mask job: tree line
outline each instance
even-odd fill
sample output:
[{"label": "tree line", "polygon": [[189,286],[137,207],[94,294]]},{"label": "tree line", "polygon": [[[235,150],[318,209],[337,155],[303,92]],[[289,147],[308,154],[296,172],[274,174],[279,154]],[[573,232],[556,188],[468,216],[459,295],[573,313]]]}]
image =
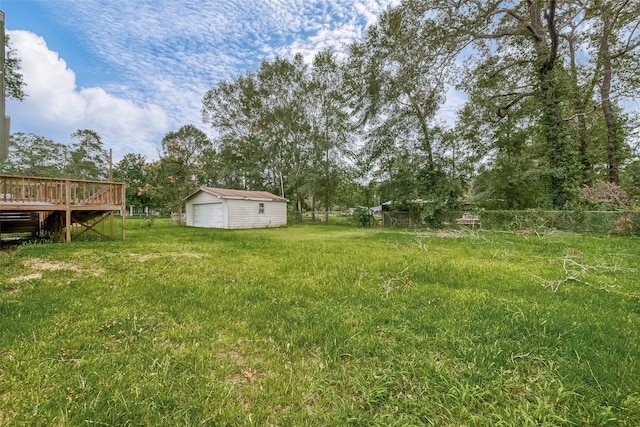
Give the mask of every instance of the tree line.
[{"label": "tree line", "polygon": [[[319,51],[309,64],[299,55],[262,62],[258,69],[217,84],[203,95],[202,119],[215,136],[210,138],[192,124],[164,136],[157,161],[149,162],[142,156],[128,153],[115,167],[114,178],[128,182],[128,205],[160,207],[180,211],[183,199],[200,185],[268,191],[288,197],[296,213],[361,205],[370,206],[390,200],[400,209],[419,203],[423,220],[437,222],[447,211],[458,208],[462,200],[487,208],[516,209],[534,208],[569,209],[584,206],[630,207],[640,195],[639,124],[638,112],[631,109],[640,87],[640,0],[526,0],[505,2],[496,0],[406,0],[383,13],[362,39],[351,44],[345,55],[329,50]],[[0,166],[6,172],[100,178],[104,151],[96,132],[82,130],[75,133],[76,143],[64,146],[34,135],[13,135],[10,159]],[[450,125],[437,117],[453,89],[467,98]]]}]

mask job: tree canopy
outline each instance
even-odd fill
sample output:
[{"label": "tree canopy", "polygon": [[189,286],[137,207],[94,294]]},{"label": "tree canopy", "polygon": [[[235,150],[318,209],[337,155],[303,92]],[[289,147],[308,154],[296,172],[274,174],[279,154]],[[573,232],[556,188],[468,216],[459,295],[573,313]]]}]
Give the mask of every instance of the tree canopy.
[{"label": "tree canopy", "polygon": [[[149,162],[140,155],[128,154],[117,164],[115,177],[129,183],[128,204],[150,206],[180,211],[183,199],[199,185],[270,191],[289,198],[296,212],[384,202],[392,199],[398,207],[420,206],[422,220],[438,223],[446,211],[458,208],[461,199],[488,208],[518,209],[535,207],[565,209],[589,202],[604,189],[638,199],[639,116],[628,108],[640,92],[640,0],[459,0],[405,0],[383,12],[362,38],[352,43],[345,55],[329,50],[319,51],[308,64],[301,55],[262,61],[259,68],[214,85],[203,96],[202,119],[211,129],[211,139],[191,124],[163,137],[158,161]],[[13,134],[10,158],[0,164],[3,172],[70,176],[92,179],[105,179],[105,152],[99,135],[88,129],[73,133],[76,142],[62,145],[35,135]],[[442,107],[455,89],[466,101],[447,122],[442,120]],[[8,64],[19,75],[18,61]]]}]

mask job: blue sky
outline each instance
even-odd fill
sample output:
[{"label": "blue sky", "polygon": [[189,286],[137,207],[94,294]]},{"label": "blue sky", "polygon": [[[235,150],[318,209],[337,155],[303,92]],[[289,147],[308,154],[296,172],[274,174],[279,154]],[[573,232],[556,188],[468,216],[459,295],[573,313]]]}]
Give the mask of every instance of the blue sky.
[{"label": "blue sky", "polygon": [[115,161],[128,152],[142,153],[149,159],[156,158],[160,141],[165,134],[186,124],[193,124],[208,132],[200,117],[202,95],[217,83],[257,68],[261,60],[280,56],[289,58],[300,52],[309,60],[316,51],[328,47],[343,51],[346,44],[362,36],[366,27],[374,23],[381,12],[400,0],[41,0],[0,0],[0,7],[5,13],[5,25],[12,44],[21,59],[27,96],[23,102],[9,101],[6,110],[12,121],[11,132],[34,133],[61,143],[72,143],[70,134],[78,129],[92,129],[101,136],[106,148],[113,148]]}]

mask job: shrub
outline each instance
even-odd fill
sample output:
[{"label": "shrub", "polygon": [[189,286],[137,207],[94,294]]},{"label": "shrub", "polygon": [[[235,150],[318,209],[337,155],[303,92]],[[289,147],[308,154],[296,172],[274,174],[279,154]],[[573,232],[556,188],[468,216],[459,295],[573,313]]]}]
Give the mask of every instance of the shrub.
[{"label": "shrub", "polygon": [[607,233],[630,235],[637,234],[640,217],[640,212],[634,211],[584,211],[580,210],[572,211],[515,210],[487,210],[481,212],[483,228],[491,230],[533,230],[542,231],[555,229],[564,231],[582,233],[588,232],[609,234]]},{"label": "shrub", "polygon": [[582,188],[581,193],[582,198],[587,204],[596,209],[623,209],[629,206],[629,199],[626,193],[618,184],[606,182],[598,182],[590,186],[586,186]]},{"label": "shrub", "polygon": [[365,207],[356,207],[351,215],[351,222],[356,225],[360,227],[367,227],[372,225],[374,216],[371,210]]}]

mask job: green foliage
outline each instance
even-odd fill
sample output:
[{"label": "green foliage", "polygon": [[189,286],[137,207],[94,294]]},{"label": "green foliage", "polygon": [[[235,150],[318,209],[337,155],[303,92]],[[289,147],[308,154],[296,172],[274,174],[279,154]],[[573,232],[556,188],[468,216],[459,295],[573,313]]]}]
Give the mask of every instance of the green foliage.
[{"label": "green foliage", "polygon": [[3,74],[5,86],[5,94],[8,99],[14,99],[20,101],[24,100],[26,95],[24,89],[26,85],[24,82],[21,70],[21,61],[17,54],[15,48],[11,45],[9,36],[5,34],[5,57]]},{"label": "green foliage", "polygon": [[[637,2],[611,1],[559,3],[550,0],[513,2],[414,0],[401,2],[383,12],[362,38],[353,43],[344,62],[332,50],[318,51],[310,65],[300,55],[263,61],[258,69],[219,83],[204,95],[202,117],[215,130],[216,140],[198,152],[196,166],[181,149],[163,144],[161,162],[143,167],[143,178],[130,176],[123,170],[121,179],[129,182],[127,201],[131,206],[156,205],[168,210],[181,209],[181,199],[199,184],[270,191],[290,198],[299,220],[307,207],[314,212],[391,200],[420,222],[436,226],[454,210],[462,193],[468,193],[479,206],[494,209],[543,209],[604,208],[603,202],[584,204],[584,188],[592,188],[603,180],[620,186],[634,202],[640,198],[636,176],[637,156],[632,149],[637,117],[621,108],[639,92],[640,43],[637,28]],[[106,173],[105,151],[99,136],[91,130],[79,130],[72,135],[80,141],[67,146],[32,135],[17,134],[13,138],[10,158],[0,163],[2,173],[105,179]],[[439,109],[454,87],[468,98],[452,130],[436,120]],[[5,77],[10,98],[24,98],[19,59],[8,43]],[[138,170],[143,159],[130,159]]]},{"label": "green foliage", "polygon": [[109,157],[103,146],[100,136],[91,129],[78,130],[71,135],[79,141],[69,145],[61,144],[34,134],[16,133],[11,135],[9,155],[7,159],[0,163],[0,170],[4,173],[19,175],[82,179],[91,180],[105,180],[108,175]]},{"label": "green foliage", "polygon": [[235,188],[262,189],[285,195],[292,199],[299,216],[308,196],[315,208],[316,200],[320,201],[328,211],[338,198],[337,193],[345,177],[346,161],[349,145],[350,126],[342,86],[342,72],[332,50],[317,52],[311,67],[305,64],[301,55],[297,55],[291,60],[280,58],[262,62],[257,72],[249,72],[229,82],[221,82],[206,93],[203,102],[203,117],[220,135],[215,141],[217,150],[212,159],[216,171],[211,179]]},{"label": "green foliage", "polygon": [[211,142],[205,134],[193,125],[185,125],[177,131],[168,133],[163,139],[161,156],[159,161],[148,168],[149,180],[152,184],[149,188],[150,195],[159,205],[167,210],[181,214],[185,198],[195,191],[203,180],[203,165],[201,157],[205,151],[211,149]]},{"label": "green foliage", "polygon": [[489,209],[524,209],[544,206],[544,199],[546,192],[545,182],[538,171],[533,167],[533,159],[523,156],[509,159],[505,157],[498,158],[490,168],[481,168],[479,174],[473,181],[473,199],[479,207]]},{"label": "green foliage", "polygon": [[[518,175],[538,175],[539,186],[547,195],[528,199],[548,200],[554,208],[568,208],[579,199],[579,186],[591,183],[599,165],[606,165],[609,181],[617,183],[617,171],[627,152],[621,130],[625,121],[609,91],[630,94],[638,86],[625,76],[627,67],[620,60],[610,61],[614,56],[638,57],[640,45],[635,27],[637,18],[628,2],[573,3],[569,8],[552,1],[499,3],[462,1],[453,5],[448,2],[417,1],[431,12],[424,15],[438,24],[442,37],[461,40],[460,48],[465,61],[465,72],[460,74],[459,87],[467,92],[469,101],[462,117],[463,135],[481,154],[498,151],[497,159],[506,154],[504,142],[509,143],[518,133],[528,137],[527,145],[536,151],[527,150],[513,153],[535,161],[535,166],[530,166]],[[519,193],[514,200],[506,199],[505,206],[520,206],[529,204]],[[587,55],[578,49],[586,43],[592,45]],[[497,190],[507,182],[497,176],[498,181],[493,187]],[[477,127],[467,129],[469,118],[477,120]],[[518,163],[513,156],[501,165]],[[474,49],[464,49],[467,43],[473,43]],[[597,86],[601,92],[595,95]]]},{"label": "green foliage", "polygon": [[374,217],[373,213],[370,209],[366,207],[359,206],[353,209],[350,220],[351,223],[360,227],[370,227],[373,223]]},{"label": "green foliage", "polygon": [[544,234],[548,232],[559,231],[582,233],[591,233],[619,235],[638,235],[640,231],[640,213],[635,211],[593,211],[577,210],[549,211],[533,210],[483,210],[479,212],[484,229],[496,230],[523,231],[527,233],[537,233]]},{"label": "green foliage", "polygon": [[629,196],[633,204],[637,206],[640,204],[640,160],[635,160],[626,165],[621,174],[621,184],[622,188]]},{"label": "green foliage", "polygon": [[152,202],[149,192],[150,184],[148,174],[148,165],[145,157],[139,154],[127,153],[115,166],[113,172],[113,179],[117,182],[124,182],[126,185],[126,205],[140,208],[150,206]]},{"label": "green foliage", "polygon": [[103,145],[101,138],[95,131],[87,129],[82,129],[75,132],[70,136],[79,140],[78,142],[72,144],[69,151],[68,161],[65,166],[65,175],[74,179],[97,180],[107,180],[109,169],[109,156]]},{"label": "green foliage", "polygon": [[[168,220],[156,220],[151,230],[141,220],[128,222],[128,241],[121,243],[92,242],[26,246],[0,256],[0,379],[2,424],[13,425],[464,425],[635,425],[639,424],[640,350],[637,267],[639,263],[635,239],[600,236],[522,236],[506,233],[412,233],[374,229],[298,226],[281,229],[237,231],[171,227]],[[585,272],[566,270],[575,264],[585,266]]]},{"label": "green foliage", "polygon": [[65,176],[65,169],[69,152],[69,147],[63,144],[59,144],[38,135],[27,133],[13,133],[10,138],[9,156],[5,160],[0,162],[0,171],[7,174],[18,175],[50,177],[61,177]]},{"label": "green foliage", "polygon": [[451,191],[466,169],[464,164],[468,160],[457,140],[437,124],[434,118],[443,99],[448,76],[442,71],[451,67],[457,46],[455,38],[445,37],[436,23],[432,21],[425,2],[407,2],[382,14],[377,25],[370,27],[364,39],[351,45],[346,70],[346,78],[355,112],[362,125],[365,141],[361,154],[363,169],[378,181],[381,201],[391,200],[399,206],[408,206],[420,199],[429,201],[430,206],[424,213],[425,218],[436,222],[446,204],[454,204],[460,192]]}]

